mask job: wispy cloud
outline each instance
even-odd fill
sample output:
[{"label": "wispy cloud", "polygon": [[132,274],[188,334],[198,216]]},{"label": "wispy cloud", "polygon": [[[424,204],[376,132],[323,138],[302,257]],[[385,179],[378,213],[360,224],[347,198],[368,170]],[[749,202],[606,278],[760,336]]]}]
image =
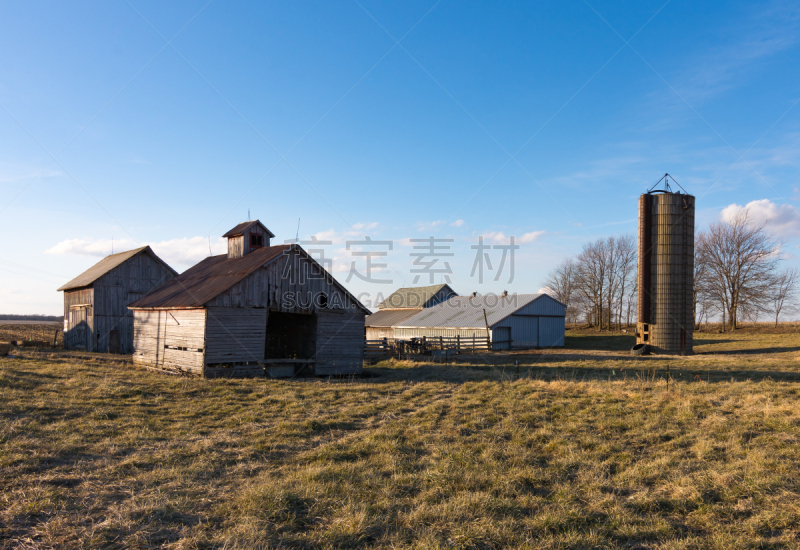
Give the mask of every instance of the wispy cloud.
[{"label": "wispy cloud", "polygon": [[37,176],[42,179],[61,176],[63,172],[49,168],[41,169],[41,167],[36,167],[11,163],[0,163],[0,183],[5,183],[26,182]]},{"label": "wispy cloud", "polygon": [[[507,236],[503,231],[489,231],[482,234],[485,240],[498,244],[509,244],[511,236]],[[515,244],[528,244],[535,241],[547,232],[543,230],[526,233],[520,236],[514,236]]]},{"label": "wispy cloud", "polygon": [[417,222],[414,227],[419,231],[432,231],[438,229],[446,223],[445,220],[434,220],[436,221],[424,222]]},{"label": "wispy cloud", "polygon": [[[114,240],[108,239],[69,239],[61,241],[45,251],[45,254],[90,256],[101,258],[112,253],[112,243],[114,254],[149,244],[158,256],[171,264],[186,265],[193,265],[209,256],[209,241],[207,237],[197,236],[195,237],[174,239],[157,242],[137,243],[129,239]],[[227,244],[225,239],[215,238],[210,241],[211,254],[216,255],[227,252]]]},{"label": "wispy cloud", "polygon": [[464,224],[465,223],[463,219],[458,219],[450,224],[451,226],[458,227],[462,227]]},{"label": "wispy cloud", "polygon": [[750,8],[752,12],[744,15],[740,20],[745,23],[727,26],[718,39],[723,44],[711,49],[703,56],[691,60],[682,77],[677,78],[673,84],[690,103],[707,100],[727,90],[748,82],[747,74],[758,69],[766,58],[782,52],[797,44],[800,27],[800,9],[796,3],[775,1],[766,4],[755,4]]},{"label": "wispy cloud", "polygon": [[533,242],[543,236],[547,232],[543,230],[535,231],[523,234],[515,241],[520,244],[527,244]]}]

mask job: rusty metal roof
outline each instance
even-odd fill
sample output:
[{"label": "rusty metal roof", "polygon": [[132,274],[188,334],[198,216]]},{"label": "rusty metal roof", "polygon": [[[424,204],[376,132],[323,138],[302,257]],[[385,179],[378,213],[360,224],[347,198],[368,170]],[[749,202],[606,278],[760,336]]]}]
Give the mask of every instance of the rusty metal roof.
[{"label": "rusty metal roof", "polygon": [[149,255],[172,271],[176,276],[178,273],[156,255],[149,246],[144,246],[136,249],[107,256],[93,266],[58,289],[58,291],[64,291],[91,285],[98,279],[124,262],[140,253],[145,253]]},{"label": "rusty metal roof", "polygon": [[[290,250],[294,249],[325,272],[324,268],[299,245],[291,244],[259,248],[240,258],[228,259],[227,255],[220,255],[207,258],[185,272],[128,306],[131,309],[187,308],[197,308],[204,307],[206,303]],[[328,273],[332,283],[349,296],[353,303],[367,315],[371,312],[354,296]]]},{"label": "rusty metal roof", "polygon": [[182,274],[154,290],[142,298],[129,305],[131,309],[166,308],[183,308],[202,307],[208,302],[266,264],[280,256],[289,249],[292,245],[280,245],[257,249],[240,258],[229,259],[227,254],[208,257]]},{"label": "rusty metal roof", "polygon": [[244,234],[245,231],[254,225],[259,224],[272,239],[276,236],[258,220],[254,220],[252,221],[244,222],[240,223],[223,235],[222,237],[225,238],[231,237]]},{"label": "rusty metal roof", "polygon": [[422,308],[405,308],[403,309],[384,309],[366,317],[365,322],[365,327],[390,327],[396,325],[409,318],[421,311],[422,311]]}]

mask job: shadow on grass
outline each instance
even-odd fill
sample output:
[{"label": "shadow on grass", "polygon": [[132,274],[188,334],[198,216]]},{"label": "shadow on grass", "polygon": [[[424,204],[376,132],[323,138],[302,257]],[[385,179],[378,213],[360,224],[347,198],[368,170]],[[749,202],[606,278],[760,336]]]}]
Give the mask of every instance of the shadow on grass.
[{"label": "shadow on grass", "polygon": [[752,348],[728,350],[721,350],[705,351],[695,352],[699,355],[729,355],[752,354],[786,353],[800,351],[800,346],[796,346],[792,347],[781,347],[759,348]]},{"label": "shadow on grass", "polygon": [[373,367],[366,369],[374,372],[380,376],[372,379],[370,383],[390,383],[404,380],[409,382],[430,381],[439,381],[449,383],[461,383],[479,381],[513,381],[519,379],[527,379],[551,381],[560,380],[576,382],[591,381],[621,381],[626,380],[632,383],[639,381],[665,381],[668,377],[674,382],[689,382],[716,383],[734,381],[759,381],[766,380],[782,382],[800,382],[800,372],[735,369],[726,370],[695,368],[669,368],[662,363],[656,366],[642,362],[638,365],[632,365],[621,368],[564,367],[549,365],[530,366],[500,365],[424,365],[401,368]]},{"label": "shadow on grass", "polygon": [[735,339],[711,339],[699,338],[695,336],[693,339],[694,346],[710,345],[723,344],[727,344],[740,342],[743,340]]},{"label": "shadow on grass", "polygon": [[568,335],[565,336],[565,349],[606,351],[629,350],[636,342],[635,336],[631,334],[610,334],[606,335],[590,335],[592,336]]}]

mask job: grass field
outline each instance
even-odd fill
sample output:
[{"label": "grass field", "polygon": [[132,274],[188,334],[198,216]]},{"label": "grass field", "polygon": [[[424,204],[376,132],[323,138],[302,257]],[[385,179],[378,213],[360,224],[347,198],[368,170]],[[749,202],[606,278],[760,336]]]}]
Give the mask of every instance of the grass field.
[{"label": "grass field", "polygon": [[569,332],[566,349],[459,357],[455,364],[381,363],[365,370],[374,376],[355,380],[210,380],[173,378],[129,368],[126,363],[28,351],[16,359],[0,359],[0,548],[509,548],[800,548],[800,334],[763,331],[696,334],[696,356],[630,358],[631,336]]}]

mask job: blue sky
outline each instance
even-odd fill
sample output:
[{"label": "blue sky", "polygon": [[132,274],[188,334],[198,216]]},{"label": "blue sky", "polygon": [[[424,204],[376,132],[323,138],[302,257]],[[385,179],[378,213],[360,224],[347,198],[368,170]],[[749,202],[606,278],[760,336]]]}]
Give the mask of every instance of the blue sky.
[{"label": "blue sky", "polygon": [[[667,172],[697,197],[699,229],[720,218],[725,207],[748,205],[786,245],[786,261],[794,264],[800,226],[797,206],[800,133],[800,7],[788,2],[541,1],[512,3],[435,1],[379,2],[368,0],[313,3],[148,2],[134,1],[82,3],[0,2],[0,229],[0,313],[61,313],[61,295],[54,290],[110,252],[149,244],[180,272],[223,246],[219,236],[252,213],[282,240],[299,237],[331,240],[323,250],[343,283],[353,262],[363,276],[366,261],[353,250],[387,251],[387,269],[371,274],[392,284],[371,284],[354,277],[344,284],[367,302],[414,281],[411,238],[452,238],[450,263],[452,285],[458,292],[536,292],[550,268],[591,239],[635,231],[636,197]],[[494,268],[481,282],[470,276],[479,235],[488,244],[518,243],[512,283],[508,270],[495,282],[502,250],[488,250]],[[366,237],[394,242],[392,247],[350,245]]]}]

